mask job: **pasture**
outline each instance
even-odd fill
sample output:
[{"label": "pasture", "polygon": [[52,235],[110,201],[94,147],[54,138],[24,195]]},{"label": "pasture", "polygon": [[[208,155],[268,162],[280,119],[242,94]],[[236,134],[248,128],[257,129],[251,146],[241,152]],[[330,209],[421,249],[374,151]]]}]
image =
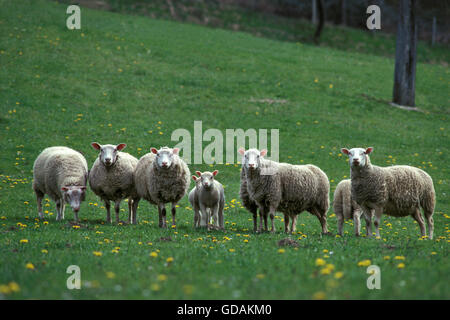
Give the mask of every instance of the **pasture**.
[{"label": "pasture", "polygon": [[[0,142],[0,298],[7,299],[450,299],[449,228],[449,66],[421,63],[417,65],[416,104],[424,112],[410,112],[391,107],[394,61],[386,57],[255,37],[249,34],[82,8],[82,29],[70,31],[66,27],[66,6],[47,1],[0,1]],[[64,145],[82,152],[91,167],[98,154],[89,143],[127,143],[126,151],[137,157],[149,152],[150,147],[175,146],[170,136],[174,130],[184,128],[193,134],[194,121],[202,121],[202,131],[209,129],[279,129],[280,161],[299,164],[313,163],[325,171],[330,181],[332,195],[337,183],[350,175],[346,157],[339,152],[341,147],[374,147],[371,162],[378,165],[406,164],[425,169],[433,178],[437,201],[434,217],[435,239],[421,239],[417,223],[410,217],[398,219],[383,215],[380,240],[354,237],[352,222],[345,222],[343,237],[336,237],[336,219],[331,207],[328,213],[328,226],[332,236],[322,236],[317,218],[305,212],[299,216],[296,233],[290,237],[298,242],[298,247],[278,247],[277,242],[285,237],[282,213],[276,216],[276,233],[254,234],[251,214],[241,207],[239,193],[240,157],[234,163],[189,165],[191,172],[219,169],[218,179],[225,187],[225,231],[194,230],[193,213],[186,195],[178,206],[176,228],[159,229],[157,208],[142,200],[139,206],[138,225],[106,225],[103,205],[90,189],[80,211],[81,225],[72,225],[73,213],[66,207],[65,220],[56,223],[55,203],[45,198],[45,220],[38,219],[35,197],[31,187],[33,161],[46,146]],[[381,268],[381,290],[368,290],[366,269],[372,263]],[[68,290],[66,268],[77,264],[81,270],[81,290]],[[126,221],[128,206],[123,201],[121,219]]]}]

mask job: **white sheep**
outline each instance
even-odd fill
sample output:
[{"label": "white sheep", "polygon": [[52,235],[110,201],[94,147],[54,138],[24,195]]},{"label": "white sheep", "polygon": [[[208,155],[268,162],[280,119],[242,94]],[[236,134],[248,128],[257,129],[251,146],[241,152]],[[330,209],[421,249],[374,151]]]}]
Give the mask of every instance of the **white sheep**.
[{"label": "white sheep", "polygon": [[36,159],[33,166],[33,182],[32,186],[37,198],[37,202],[39,218],[43,218],[42,205],[42,199],[46,193],[56,204],[57,214],[56,221],[64,220],[64,215],[65,203],[69,203],[74,213],[75,221],[78,221],[78,214],[81,202],[85,200],[86,187],[88,172],[87,162],[81,153],[66,147],[59,146],[55,147],[50,147],[43,150]]},{"label": "white sheep", "polygon": [[106,222],[111,224],[110,205],[110,201],[114,201],[115,205],[116,223],[119,223],[120,202],[125,198],[128,198],[129,215],[128,222],[136,225],[137,221],[133,211],[133,202],[137,198],[137,193],[134,184],[133,174],[138,162],[136,158],[129,154],[121,151],[127,146],[123,143],[116,145],[111,144],[101,145],[96,142],[92,142],[92,147],[100,152],[89,173],[89,184],[93,192],[104,201],[107,213]]},{"label": "white sheep", "polygon": [[207,226],[209,231],[211,226],[210,227],[211,216],[214,220],[214,227],[221,229],[224,229],[224,218],[223,214],[225,198],[224,193],[224,189],[221,183],[216,180],[215,178],[218,173],[218,169],[212,172],[213,173],[207,171],[202,173],[196,170],[196,174],[200,177],[192,176],[193,180],[196,182],[196,186],[191,191],[189,195],[189,200],[194,210],[194,227]]},{"label": "white sheep", "polygon": [[402,217],[410,215],[416,220],[419,225],[422,236],[426,234],[424,222],[420,210],[422,208],[427,219],[429,238],[432,239],[434,227],[433,216],[435,205],[435,192],[432,179],[425,171],[411,166],[399,165],[387,167],[381,167],[371,164],[369,155],[373,150],[372,146],[366,149],[360,148],[347,149],[342,147],[341,152],[349,156],[351,177],[352,197],[363,210],[368,236],[372,236],[371,223],[372,216],[374,216],[374,224],[376,231],[376,236],[380,237],[379,229],[382,213],[384,212],[388,215],[398,217]]},{"label": "white sheep", "polygon": [[178,156],[179,148],[174,148],[162,147],[161,149],[151,148],[151,152],[141,157],[137,165],[134,175],[134,179],[137,192],[139,199],[143,198],[153,204],[158,206],[159,218],[159,227],[167,228],[166,221],[166,212],[165,203],[172,203],[172,225],[175,226],[176,205],[186,193],[189,187],[190,181],[190,172],[188,167],[184,161]]},{"label": "white sheep", "polygon": [[[284,212],[285,220],[285,232],[295,232],[298,214],[306,210],[317,217],[319,220],[324,234],[328,234],[326,222],[326,215],[329,208],[329,182],[325,173],[319,167],[312,165],[293,165],[285,163],[279,163],[264,159],[267,150],[250,149],[246,151],[240,147],[239,152],[243,157],[242,165],[247,179],[247,188],[250,198],[256,202],[260,211],[260,222],[259,231],[261,231],[262,225],[262,217],[267,214],[266,210],[268,209],[272,224],[271,232],[275,232],[274,221],[274,216],[276,211]],[[289,219],[293,220],[289,229]]]},{"label": "white sheep", "polygon": [[333,207],[337,220],[338,230],[338,234],[342,236],[342,232],[344,220],[353,219],[355,231],[355,235],[358,236],[360,235],[360,218],[362,211],[358,204],[351,198],[351,179],[345,179],[338,184],[334,193],[333,203]]}]

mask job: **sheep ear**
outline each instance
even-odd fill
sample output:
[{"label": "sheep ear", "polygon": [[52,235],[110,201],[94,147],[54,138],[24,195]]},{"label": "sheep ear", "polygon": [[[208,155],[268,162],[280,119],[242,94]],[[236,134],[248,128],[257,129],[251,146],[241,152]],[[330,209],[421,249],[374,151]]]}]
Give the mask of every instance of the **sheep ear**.
[{"label": "sheep ear", "polygon": [[365,152],[366,155],[367,153],[367,155],[371,153],[372,153],[373,149],[373,147],[368,147]]},{"label": "sheep ear", "polygon": [[200,171],[196,171],[196,174],[200,177],[202,174]]},{"label": "sheep ear", "polygon": [[241,147],[241,148],[238,149],[238,152],[242,155],[244,155],[245,151],[245,149]]},{"label": "sheep ear", "polygon": [[116,149],[119,151],[123,150],[126,146],[126,144],[122,143],[118,145],[117,144]]},{"label": "sheep ear", "polygon": [[96,142],[92,142],[94,143],[91,143],[91,145],[94,149],[99,150],[101,149],[101,145]]},{"label": "sheep ear", "polygon": [[262,157],[266,156],[267,152],[267,150],[266,149],[262,149],[260,152],[260,156]]},{"label": "sheep ear", "polygon": [[192,179],[195,181],[197,181],[198,178],[194,175],[193,174]]},{"label": "sheep ear", "polygon": [[150,149],[153,154],[157,154],[158,152],[158,150],[157,149],[152,147],[151,149]]},{"label": "sheep ear", "polygon": [[212,176],[216,176],[219,172],[220,171],[216,170],[215,171],[214,170],[212,174],[214,175]]},{"label": "sheep ear", "polygon": [[61,187],[61,190],[64,192],[68,191],[68,188],[66,187]]},{"label": "sheep ear", "polygon": [[344,154],[349,155],[349,150],[345,148],[341,148],[341,152]]},{"label": "sheep ear", "polygon": [[81,190],[84,191],[86,190],[86,186],[84,186],[80,187]]},{"label": "sheep ear", "polygon": [[178,148],[173,148],[173,154],[178,155],[180,149]]}]

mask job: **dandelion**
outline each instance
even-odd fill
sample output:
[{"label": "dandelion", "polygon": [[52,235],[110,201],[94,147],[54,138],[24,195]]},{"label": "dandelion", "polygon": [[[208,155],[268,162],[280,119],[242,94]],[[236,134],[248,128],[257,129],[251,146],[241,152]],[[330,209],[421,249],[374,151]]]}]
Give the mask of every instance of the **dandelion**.
[{"label": "dandelion", "polygon": [[158,253],[156,252],[151,252],[150,255],[151,257],[156,258],[158,255]]},{"label": "dandelion", "polygon": [[48,252],[48,250],[46,249],[42,249],[41,252],[45,254],[49,253]]},{"label": "dandelion", "polygon": [[10,291],[15,292],[19,292],[20,290],[20,286],[15,282],[10,282],[8,285],[8,286],[10,290]]},{"label": "dandelion", "polygon": [[156,284],[152,284],[151,286],[151,290],[154,291],[159,291],[160,289],[160,285],[155,283]]},{"label": "dandelion", "polygon": [[27,243],[30,241],[27,239],[22,239],[18,242],[23,243]]},{"label": "dandelion", "polygon": [[343,277],[344,273],[340,271],[339,271],[335,273],[334,277],[335,279],[339,279]]},{"label": "dandelion", "polygon": [[114,272],[109,271],[105,273],[107,274],[106,275],[108,279],[114,279],[116,275],[115,274]]},{"label": "dandelion", "polygon": [[93,255],[98,257],[102,256],[102,252],[98,251],[93,251]]},{"label": "dandelion", "polygon": [[370,265],[371,265],[371,260],[367,259],[365,260],[361,260],[363,261],[358,262],[358,266],[366,267]]},{"label": "dandelion", "polygon": [[285,249],[282,249],[282,248],[278,250],[278,253],[285,253]]},{"label": "dandelion", "polygon": [[397,268],[401,269],[405,267],[405,264],[403,263],[399,263],[397,266]]},{"label": "dandelion", "polygon": [[258,279],[264,279],[265,278],[265,274],[257,274],[256,277]]},{"label": "dandelion", "polygon": [[395,256],[394,259],[397,260],[405,260],[405,257],[403,256]]},{"label": "dandelion", "polygon": [[390,258],[390,256],[384,256],[383,259],[385,260],[389,260]]},{"label": "dandelion", "polygon": [[326,298],[326,294],[322,291],[321,291],[314,293],[312,298],[315,300],[322,300]]},{"label": "dandelion", "polygon": [[325,260],[324,260],[321,258],[317,258],[315,261],[315,265],[318,266],[322,266],[326,264]]},{"label": "dandelion", "polygon": [[33,270],[35,269],[35,267],[32,263],[28,262],[30,263],[27,263],[25,267],[28,269]]},{"label": "dandelion", "polygon": [[231,248],[230,250],[229,248],[229,252],[235,252],[235,249]]},{"label": "dandelion", "polygon": [[160,274],[160,276],[159,274],[157,278],[158,280],[159,281],[166,281],[168,277],[166,275],[162,274]]},{"label": "dandelion", "polygon": [[172,257],[168,257],[166,260],[167,263],[170,263],[174,261],[174,258]]}]

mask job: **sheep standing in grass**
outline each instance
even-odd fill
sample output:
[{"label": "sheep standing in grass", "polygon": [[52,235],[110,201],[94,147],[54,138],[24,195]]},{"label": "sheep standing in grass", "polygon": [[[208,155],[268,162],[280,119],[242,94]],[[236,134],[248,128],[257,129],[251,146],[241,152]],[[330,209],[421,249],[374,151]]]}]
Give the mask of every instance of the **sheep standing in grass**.
[{"label": "sheep standing in grass", "polygon": [[[320,221],[323,233],[328,234],[326,222],[326,214],[329,208],[329,183],[326,174],[319,168],[313,165],[293,165],[285,163],[279,163],[264,159],[267,150],[250,149],[246,151],[241,147],[238,152],[244,157],[242,162],[247,181],[247,188],[250,198],[257,203],[260,213],[260,225],[258,230],[261,231],[262,225],[262,218],[267,212],[267,207],[272,224],[271,231],[275,232],[274,221],[275,210],[284,213],[285,219],[285,232],[295,232],[297,218],[298,214],[306,210],[317,217]],[[289,220],[292,219],[291,226],[289,229]]]},{"label": "sheep standing in grass", "polygon": [[414,167],[402,165],[397,165],[389,167],[380,167],[371,164],[369,155],[374,149],[370,147],[366,149],[354,148],[349,150],[345,148],[341,149],[342,153],[348,155],[349,159],[351,175],[352,197],[363,210],[368,236],[372,236],[371,225],[372,216],[374,216],[374,224],[376,231],[376,236],[380,238],[379,227],[383,211],[388,215],[398,217],[402,217],[410,215],[416,220],[419,225],[422,236],[425,236],[425,225],[420,210],[422,208],[427,219],[429,238],[432,239],[434,227],[433,218],[435,203],[435,192],[432,179],[426,172]]},{"label": "sheep standing in grass", "polygon": [[153,204],[158,206],[159,218],[159,227],[167,228],[166,221],[166,212],[165,203],[172,203],[172,225],[175,226],[176,205],[186,193],[189,187],[190,181],[190,172],[188,167],[184,161],[178,156],[179,148],[174,148],[162,147],[161,149],[151,148],[151,152],[140,158],[134,174],[134,179],[138,196],[139,198],[143,198]]},{"label": "sheep standing in grass", "polygon": [[111,224],[110,205],[110,201],[114,201],[115,205],[116,223],[119,223],[120,202],[125,198],[128,198],[129,215],[128,219],[128,223],[137,224],[136,216],[133,212],[133,202],[137,197],[136,189],[134,185],[133,174],[138,162],[136,158],[125,152],[121,152],[126,146],[126,144],[110,145],[112,144],[101,145],[94,141],[91,145],[95,149],[101,151],[98,157],[95,161],[89,173],[89,184],[94,193],[104,201],[107,213],[106,222]]},{"label": "sheep standing in grass", "polygon": [[[244,207],[252,214],[253,218],[253,223],[254,227],[253,230],[255,233],[258,229],[257,216],[258,206],[255,201],[251,199],[247,187],[247,180],[244,168],[241,168],[240,175],[240,198]],[[263,210],[266,214],[262,217],[264,220],[264,231],[268,231],[267,220],[268,214],[268,210]],[[261,210],[260,213],[261,216]]]},{"label": "sheep standing in grass", "polygon": [[78,214],[81,202],[84,201],[88,174],[88,168],[86,160],[81,153],[66,147],[50,147],[43,150],[34,162],[33,171],[33,183],[32,187],[36,194],[39,217],[43,219],[42,204],[42,199],[46,193],[56,204],[57,214],[56,221],[64,220],[64,215],[65,203],[69,203],[74,213],[75,221],[78,221]]},{"label": "sheep standing in grass", "polygon": [[195,171],[199,177],[191,176],[196,183],[196,186],[191,191],[189,195],[189,200],[194,209],[194,225],[196,228],[205,224],[210,231],[210,225],[211,215],[214,219],[214,227],[221,229],[224,229],[224,218],[223,213],[225,198],[224,193],[224,189],[221,183],[216,180],[215,178],[218,173],[218,169],[213,172],[205,172]]},{"label": "sheep standing in grass", "polygon": [[351,198],[351,179],[347,179],[343,180],[338,184],[334,193],[333,208],[337,218],[338,230],[338,234],[342,236],[342,232],[344,220],[353,219],[354,223],[355,231],[355,235],[359,237],[360,231],[360,218],[362,211],[358,204]]}]

